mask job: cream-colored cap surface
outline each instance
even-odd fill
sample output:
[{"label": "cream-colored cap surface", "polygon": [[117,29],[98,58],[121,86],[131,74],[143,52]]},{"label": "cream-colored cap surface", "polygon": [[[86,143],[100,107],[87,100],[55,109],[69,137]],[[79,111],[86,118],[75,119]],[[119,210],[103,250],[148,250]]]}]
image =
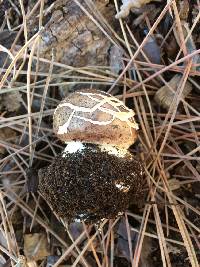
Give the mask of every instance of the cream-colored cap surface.
[{"label": "cream-colored cap surface", "polygon": [[71,94],[62,101],[55,110],[53,120],[53,125],[54,131],[58,138],[65,142],[76,141],[80,141],[85,143],[102,144],[107,144],[122,148],[127,148],[134,143],[137,136],[138,125],[134,119],[134,111],[125,106],[122,101],[105,92],[93,89],[83,89]]}]

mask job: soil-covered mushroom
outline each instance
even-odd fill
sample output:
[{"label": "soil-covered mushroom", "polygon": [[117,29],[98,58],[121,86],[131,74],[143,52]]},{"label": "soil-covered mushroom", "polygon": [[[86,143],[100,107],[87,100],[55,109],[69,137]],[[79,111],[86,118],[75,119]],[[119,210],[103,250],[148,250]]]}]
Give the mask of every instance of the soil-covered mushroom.
[{"label": "soil-covered mushroom", "polygon": [[54,131],[59,138],[66,143],[66,147],[60,156],[56,157],[50,166],[44,168],[39,171],[39,190],[55,212],[61,217],[69,221],[74,220],[83,220],[87,222],[95,222],[105,218],[113,218],[127,209],[130,203],[138,203],[144,195],[144,172],[142,164],[128,149],[131,144],[133,144],[137,136],[137,132],[138,126],[134,119],[134,112],[123,104],[120,100],[104,92],[92,89],[87,90],[85,89],[71,94],[60,103],[56,109],[54,115]]}]

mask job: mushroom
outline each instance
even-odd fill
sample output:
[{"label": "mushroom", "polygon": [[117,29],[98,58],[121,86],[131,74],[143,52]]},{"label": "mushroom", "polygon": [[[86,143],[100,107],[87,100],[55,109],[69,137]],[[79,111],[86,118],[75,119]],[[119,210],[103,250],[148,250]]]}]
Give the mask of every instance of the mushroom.
[{"label": "mushroom", "polygon": [[104,92],[92,89],[84,89],[71,94],[62,101],[55,110],[53,120],[53,125],[54,131],[58,138],[65,142],[66,146],[62,154],[57,157],[53,160],[52,164],[39,170],[39,191],[43,196],[52,208],[60,217],[71,221],[73,220],[89,222],[96,222],[104,218],[114,218],[126,210],[130,203],[138,203],[144,194],[144,170],[141,161],[135,158],[134,155],[127,149],[136,141],[138,125],[135,121],[134,116],[134,111],[125,106],[121,101],[109,94]]}]

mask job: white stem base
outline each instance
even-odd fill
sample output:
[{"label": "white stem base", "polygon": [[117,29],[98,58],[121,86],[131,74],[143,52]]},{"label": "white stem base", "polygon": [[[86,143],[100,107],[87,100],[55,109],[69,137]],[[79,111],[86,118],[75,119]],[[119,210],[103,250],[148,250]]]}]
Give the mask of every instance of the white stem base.
[{"label": "white stem base", "polygon": [[[114,155],[118,157],[125,157],[128,153],[129,157],[131,155],[129,151],[126,149],[117,148],[117,147],[111,145],[105,144],[103,145],[97,145],[100,149],[103,152],[107,152],[109,154]],[[78,141],[73,141],[66,143],[66,148],[65,148],[63,153],[63,157],[65,157],[65,154],[75,153],[79,151],[80,152],[84,152],[84,151],[86,147],[82,142]]]}]

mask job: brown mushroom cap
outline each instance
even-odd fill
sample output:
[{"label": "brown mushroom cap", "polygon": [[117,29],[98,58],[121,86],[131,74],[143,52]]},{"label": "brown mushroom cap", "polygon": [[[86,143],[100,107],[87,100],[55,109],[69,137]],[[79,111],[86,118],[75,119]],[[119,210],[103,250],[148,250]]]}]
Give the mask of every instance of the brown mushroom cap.
[{"label": "brown mushroom cap", "polygon": [[121,101],[109,94],[104,92],[93,89],[84,89],[71,94],[62,101],[55,110],[53,120],[53,125],[54,131],[58,138],[65,142],[74,141],[80,141],[85,143],[104,144],[112,145],[121,148],[128,148],[134,142],[137,137],[137,132],[138,126],[134,119],[134,111],[125,106],[122,101]]}]

